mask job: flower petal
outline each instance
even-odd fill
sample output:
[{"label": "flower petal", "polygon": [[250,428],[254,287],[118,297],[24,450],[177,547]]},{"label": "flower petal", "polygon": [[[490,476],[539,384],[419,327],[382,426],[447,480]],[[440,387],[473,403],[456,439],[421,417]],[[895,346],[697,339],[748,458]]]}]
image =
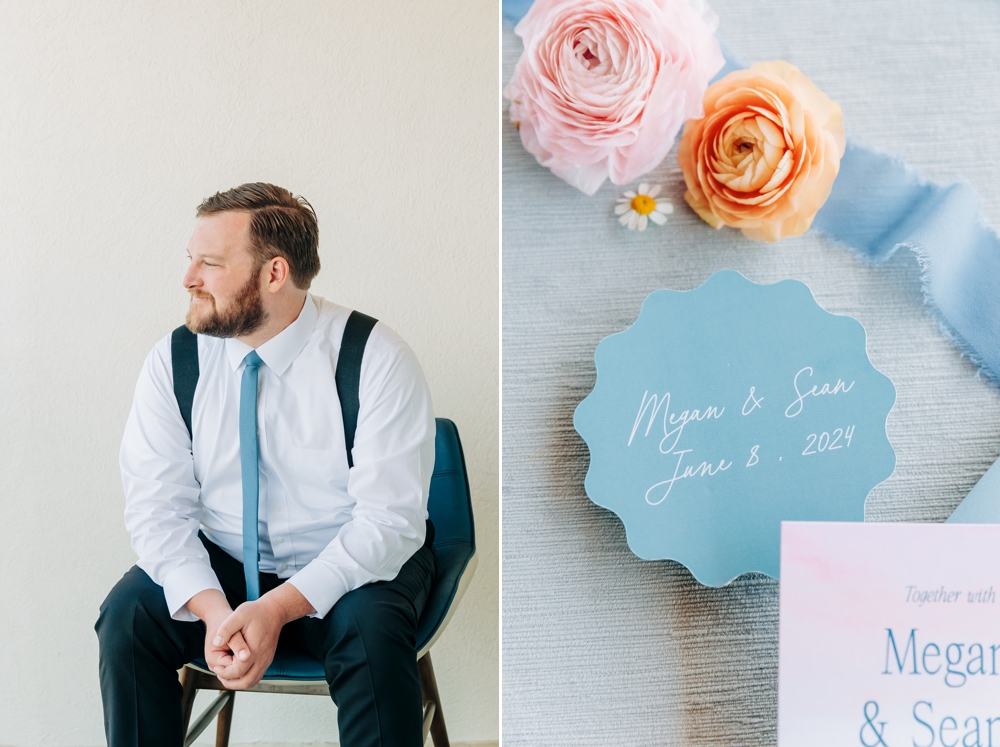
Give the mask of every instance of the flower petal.
[{"label": "flower petal", "polygon": [[648,224],[648,219],[647,215],[638,215],[638,231],[644,231]]},{"label": "flower petal", "polygon": [[648,219],[661,226],[667,223],[667,217],[663,213],[656,211],[649,214]]},{"label": "flower petal", "polygon": [[625,213],[631,209],[629,203],[625,201],[625,203],[617,205],[614,210],[616,215],[621,215]]}]

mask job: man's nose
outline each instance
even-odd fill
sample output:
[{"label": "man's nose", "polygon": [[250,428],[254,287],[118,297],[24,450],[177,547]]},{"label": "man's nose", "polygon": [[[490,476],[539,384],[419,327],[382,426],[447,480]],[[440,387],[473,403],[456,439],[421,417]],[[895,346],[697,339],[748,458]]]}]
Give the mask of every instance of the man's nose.
[{"label": "man's nose", "polygon": [[184,287],[189,290],[193,288],[198,287],[201,283],[196,267],[196,263],[192,260],[184,275],[182,281]]}]

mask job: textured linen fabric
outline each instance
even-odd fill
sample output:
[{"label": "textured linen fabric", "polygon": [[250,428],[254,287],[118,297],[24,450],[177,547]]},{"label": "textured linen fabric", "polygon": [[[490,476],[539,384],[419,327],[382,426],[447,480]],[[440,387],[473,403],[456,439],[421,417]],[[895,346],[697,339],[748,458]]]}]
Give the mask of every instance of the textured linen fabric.
[{"label": "textured linen fabric", "polygon": [[[813,232],[771,245],[749,241],[730,228],[715,232],[686,208],[675,149],[647,181],[661,184],[676,210],[666,227],[631,233],[617,224],[612,207],[623,188],[608,184],[589,199],[543,169],[522,147],[503,110],[503,735],[508,745],[768,745],[776,743],[778,583],[761,575],[747,575],[720,589],[704,588],[677,562],[643,562],[630,552],[618,517],[588,501],[583,486],[589,453],[572,426],[573,409],[595,384],[593,351],[599,340],[632,324],[646,295],[659,288],[692,289],[717,269],[736,269],[755,282],[768,283],[791,277],[809,284],[823,309],[857,318],[867,329],[869,357],[896,385],[897,400],[886,427],[897,457],[895,473],[868,496],[866,520],[942,522],[1000,454],[1000,397],[942,333],[922,302],[919,264],[910,252],[901,252],[882,265],[871,265]],[[722,40],[744,62],[784,59],[799,67],[842,107],[849,136],[903,158],[925,175],[942,183],[965,179],[980,193],[988,221],[1000,226],[1000,142],[995,133],[1000,114],[1000,6],[992,2],[865,1],[740,3],[715,0]],[[503,23],[503,82],[509,79],[521,47],[509,23]]]},{"label": "textured linen fabric", "polygon": [[[260,570],[290,581],[323,617],[344,594],[370,581],[390,580],[425,541],[427,496],[434,462],[435,424],[428,387],[411,348],[381,322],[373,328],[362,358],[359,413],[353,454],[355,466],[349,471],[335,373],[342,335],[351,310],[309,294],[296,321],[256,349],[261,359],[257,400]],[[197,534],[199,530],[238,561],[243,559],[243,489],[238,427],[243,361],[253,349],[234,338],[221,339],[199,335],[199,382],[192,406],[193,443],[180,414],[172,388],[170,335],[166,336],[150,352],[139,378],[119,457],[126,496],[125,518],[139,566],[163,587],[171,616],[182,622],[196,619],[185,605],[192,596],[205,589],[221,589]]]}]

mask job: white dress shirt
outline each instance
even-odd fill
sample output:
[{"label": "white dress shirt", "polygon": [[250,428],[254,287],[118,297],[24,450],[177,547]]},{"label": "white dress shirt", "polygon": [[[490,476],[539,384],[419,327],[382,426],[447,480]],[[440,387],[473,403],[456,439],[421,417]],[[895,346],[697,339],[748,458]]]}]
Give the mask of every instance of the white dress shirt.
[{"label": "white dress shirt", "polygon": [[[433,466],[435,425],[428,387],[412,350],[391,330],[379,322],[370,333],[362,363],[353,470],[348,468],[341,410],[334,377],[344,328],[351,311],[309,294],[296,321],[256,350],[261,359],[258,401],[260,570],[289,580],[323,617],[344,594],[371,581],[390,580],[424,541],[427,495]],[[198,530],[242,563],[242,485],[238,427],[243,359],[252,349],[235,339],[198,335],[200,376],[192,407],[193,445],[175,399],[171,363],[171,340],[169,334],[149,353],[139,377],[119,456],[126,499],[125,520],[140,567],[163,588],[171,617],[182,622],[198,619],[185,607],[189,599],[206,588],[222,590],[198,535]]]}]

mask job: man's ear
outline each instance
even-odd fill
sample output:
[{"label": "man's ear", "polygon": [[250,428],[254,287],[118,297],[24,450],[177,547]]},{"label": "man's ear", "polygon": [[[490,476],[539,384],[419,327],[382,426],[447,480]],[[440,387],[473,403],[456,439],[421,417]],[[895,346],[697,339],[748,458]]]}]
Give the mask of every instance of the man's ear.
[{"label": "man's ear", "polygon": [[287,284],[291,283],[290,272],[290,267],[286,259],[280,256],[274,257],[265,264],[266,280],[268,286],[268,290],[272,293],[277,293]]}]

